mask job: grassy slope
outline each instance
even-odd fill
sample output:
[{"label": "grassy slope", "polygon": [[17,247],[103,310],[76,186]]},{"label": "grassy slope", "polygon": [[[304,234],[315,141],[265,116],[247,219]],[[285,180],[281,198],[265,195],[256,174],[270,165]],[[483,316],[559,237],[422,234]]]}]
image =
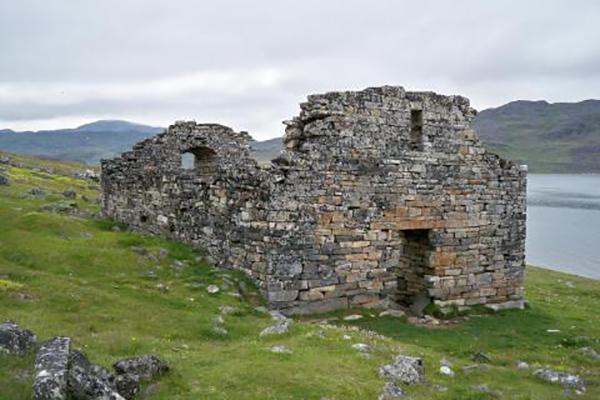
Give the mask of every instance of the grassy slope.
[{"label": "grassy slope", "polygon": [[[529,309],[475,317],[453,328],[433,329],[413,326],[396,319],[375,317],[364,309],[365,318],[354,324],[386,336],[372,335],[344,325],[338,318],[342,313],[329,315],[339,326],[327,328],[324,339],[314,334],[322,328],[310,319],[295,322],[289,334],[278,337],[259,337],[260,330],[273,323],[268,317],[254,310],[257,303],[255,295],[241,300],[228,294],[244,278],[236,273],[214,270],[195,258],[200,254],[183,245],[128,232],[113,232],[111,223],[38,211],[43,204],[60,199],[58,192],[70,187],[92,199],[98,195],[94,184],[71,178],[9,167],[12,186],[0,188],[0,275],[8,275],[0,286],[0,320],[12,319],[36,332],[42,340],[57,335],[71,335],[93,362],[108,366],[117,359],[136,354],[155,353],[169,361],[174,370],[161,380],[155,399],[318,399],[325,397],[339,399],[375,399],[385,383],[377,374],[378,366],[388,362],[398,352],[424,356],[429,384],[406,388],[414,399],[484,399],[488,398],[563,399],[561,387],[541,383],[531,376],[531,371],[516,370],[516,360],[525,360],[535,367],[546,366],[578,373],[593,381],[600,381],[600,366],[576,353],[579,347],[592,346],[599,350],[600,322],[597,312],[600,305],[600,282],[533,268],[527,274]],[[0,399],[30,399],[32,356],[22,358],[0,357]],[[460,367],[472,364],[468,355],[477,349],[492,355],[491,369],[486,372],[463,372]],[[212,329],[219,305],[235,305],[237,312],[224,318],[228,336],[221,336]],[[135,254],[130,246],[142,246],[156,254],[161,247],[169,249],[169,257],[158,261]],[[452,379],[437,374],[441,358],[452,360],[457,376]],[[369,359],[362,356],[350,346],[357,342],[369,343],[375,350]],[[30,199],[23,197],[32,186],[39,186],[49,193],[45,199]],[[275,344],[290,346],[293,354],[273,354],[264,350]],[[210,283],[231,287],[210,296],[204,288]],[[600,386],[591,384],[583,398],[600,398]],[[169,266],[176,260],[187,260],[190,266],[179,273]],[[469,387],[485,382],[495,394],[478,393]],[[97,212],[97,205],[78,200],[81,209],[89,213]],[[55,164],[53,170],[71,173],[73,165]],[[158,279],[144,278],[144,271],[157,270]],[[156,288],[159,282],[171,288],[166,294]],[[448,386],[447,392],[439,392],[433,384]],[[31,294],[32,300],[22,300],[23,293]],[[547,333],[546,329],[560,329],[560,333]],[[574,282],[573,288],[566,285],[565,280]],[[351,335],[351,340],[342,339],[345,334]]]}]

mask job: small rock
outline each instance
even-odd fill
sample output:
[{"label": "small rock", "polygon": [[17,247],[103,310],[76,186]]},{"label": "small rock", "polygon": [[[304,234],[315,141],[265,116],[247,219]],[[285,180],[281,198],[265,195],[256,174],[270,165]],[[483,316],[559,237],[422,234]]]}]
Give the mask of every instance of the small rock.
[{"label": "small rock", "polygon": [[442,358],[444,359],[440,360],[440,366],[444,366],[451,367],[452,365],[452,363],[448,360],[446,358]]},{"label": "small rock", "polygon": [[77,195],[77,194],[74,190],[70,189],[66,190],[62,193],[64,197],[71,199],[75,199]]},{"label": "small rock", "polygon": [[413,314],[418,316],[422,316],[425,309],[431,302],[431,298],[425,293],[418,293],[413,296],[410,300],[410,310]]},{"label": "small rock", "polygon": [[562,331],[559,329],[547,329],[546,332],[549,333],[559,333]]},{"label": "small rock", "polygon": [[168,250],[164,248],[160,248],[159,251],[159,256],[162,260],[163,259],[169,256],[169,251]]},{"label": "small rock", "polygon": [[146,248],[139,246],[131,246],[130,249],[135,253],[140,256],[144,256],[148,255],[148,251]]},{"label": "small rock", "polygon": [[363,318],[363,316],[358,314],[352,314],[354,315],[350,315],[343,318],[346,321],[354,321],[359,320]]},{"label": "small rock", "polygon": [[32,196],[44,196],[45,194],[45,192],[41,189],[38,187],[33,187],[28,193]]},{"label": "small rock", "polygon": [[269,310],[264,306],[257,306],[259,307],[255,307],[254,310],[260,313],[268,313]]},{"label": "small rock", "polygon": [[152,270],[147,270],[149,271],[145,271],[142,275],[144,278],[151,279],[157,279],[158,277],[156,272]]},{"label": "small rock", "polygon": [[269,350],[270,352],[275,353],[284,353],[291,354],[292,352],[292,350],[285,346],[279,345],[275,345],[277,346],[272,346]]},{"label": "small rock", "polygon": [[405,396],[405,392],[393,382],[388,382],[384,387],[383,391],[378,398],[378,400],[389,400],[394,399],[401,398]]},{"label": "small rock", "polygon": [[178,271],[183,269],[184,267],[185,269],[186,264],[180,260],[174,260],[172,264],[171,265],[172,268]]},{"label": "small rock", "polygon": [[398,355],[392,364],[385,365],[379,368],[379,372],[382,377],[409,384],[420,383],[424,381],[424,366],[421,358],[411,357],[410,356]]},{"label": "small rock", "polygon": [[42,205],[40,208],[41,211],[58,213],[69,214],[73,214],[77,213],[79,208],[76,202],[63,200],[59,201],[50,203]]},{"label": "small rock", "polygon": [[216,325],[214,325],[213,328],[213,332],[221,336],[227,336],[228,334],[228,332],[226,328],[222,326]]},{"label": "small rock", "polygon": [[475,385],[471,385],[470,389],[471,388],[474,391],[482,393],[489,393],[489,388],[487,384],[477,384]]},{"label": "small rock", "polygon": [[485,353],[480,351],[476,351],[471,354],[471,360],[480,363],[487,363],[491,362],[491,358]]},{"label": "small rock", "polygon": [[219,308],[219,310],[222,315],[226,315],[234,313],[236,310],[236,308],[228,305],[221,305]]},{"label": "small rock", "polygon": [[48,341],[42,343],[36,355],[35,364],[35,374],[33,386],[34,400],[63,400],[67,398],[67,377],[70,345],[71,339],[68,337],[56,337]]},{"label": "small rock", "polygon": [[351,336],[347,335],[344,335],[343,334],[342,339],[347,340],[351,340]]},{"label": "small rock", "polygon": [[550,383],[559,384],[566,388],[572,388],[581,391],[585,391],[585,381],[578,376],[570,374],[563,372],[554,371],[549,369],[539,369],[534,372],[534,376],[535,376],[542,380]]},{"label": "small rock", "polygon": [[575,284],[571,281],[566,281],[564,282],[567,287],[571,288],[575,288]]},{"label": "small rock", "polygon": [[159,283],[154,287],[158,290],[163,293],[167,293],[170,289],[169,286],[166,285],[162,283]]},{"label": "small rock", "polygon": [[117,225],[113,225],[111,229],[114,232],[120,232],[121,230],[121,228]]},{"label": "small rock", "polygon": [[214,294],[220,291],[219,287],[215,285],[212,284],[207,287],[207,289],[208,293],[213,294]]},{"label": "small rock", "polygon": [[0,354],[4,353],[10,355],[16,355],[20,356],[24,355],[33,349],[37,342],[36,336],[30,330],[22,329],[16,324],[10,321],[0,324]]},{"label": "small rock", "polygon": [[325,330],[321,329],[316,332],[315,331],[315,336],[319,337],[320,338],[324,338],[326,337],[326,333]]},{"label": "small rock", "polygon": [[578,350],[578,351],[585,356],[595,361],[600,361],[600,353],[599,353],[592,348],[590,347],[584,347]]},{"label": "small rock", "polygon": [[248,295],[250,291],[249,290],[248,285],[243,281],[239,281],[238,284],[238,288],[240,293],[244,295]]},{"label": "small rock", "polygon": [[131,373],[139,376],[143,379],[152,379],[162,374],[167,372],[169,368],[168,364],[156,356],[152,355],[145,355],[143,356],[133,357],[117,361],[113,366],[116,372],[119,374]]},{"label": "small rock", "polygon": [[277,310],[272,310],[268,312],[272,319],[279,322],[284,321],[288,318],[287,317]]},{"label": "small rock", "polygon": [[4,176],[5,175],[0,175],[0,186],[9,186],[10,184],[8,177]]},{"label": "small rock", "polygon": [[225,323],[225,321],[222,315],[216,315],[213,320],[214,323],[217,324],[221,325]]},{"label": "small rock", "polygon": [[448,366],[445,365],[441,366],[439,370],[440,374],[448,376],[453,377],[455,374],[449,366]]},{"label": "small rock", "polygon": [[369,345],[362,343],[357,343],[352,345],[352,348],[362,353],[366,353],[370,352],[371,349]]},{"label": "small rock", "polygon": [[275,334],[283,334],[288,332],[291,322],[290,318],[285,320],[281,321],[274,325],[268,327],[263,330],[260,334],[260,336],[263,336]]},{"label": "small rock", "polygon": [[461,368],[463,372],[467,372],[466,373],[474,371],[486,372],[491,368],[486,364],[473,364],[471,365],[465,366]]},{"label": "small rock", "polygon": [[22,292],[18,291],[20,292],[13,292],[12,295],[13,298],[19,301],[30,301],[34,300],[34,298],[32,294],[27,292]]},{"label": "small rock", "polygon": [[388,316],[398,318],[402,318],[406,316],[405,312],[401,310],[389,309],[380,313],[379,316],[380,317]]},{"label": "small rock", "polygon": [[522,361],[518,361],[517,365],[517,369],[524,370],[530,369],[529,368],[529,364],[526,362]]},{"label": "small rock", "polygon": [[434,384],[433,387],[436,391],[441,393],[446,392],[448,391],[448,387],[447,387],[443,385],[438,384]]}]

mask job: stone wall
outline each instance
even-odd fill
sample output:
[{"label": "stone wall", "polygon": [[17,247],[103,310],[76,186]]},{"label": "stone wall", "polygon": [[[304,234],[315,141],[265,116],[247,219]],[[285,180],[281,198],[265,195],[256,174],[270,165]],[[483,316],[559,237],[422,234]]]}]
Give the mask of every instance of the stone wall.
[{"label": "stone wall", "polygon": [[[405,306],[425,297],[443,308],[485,304],[498,308],[523,306],[526,170],[487,152],[469,126],[475,112],[461,96],[443,96],[429,92],[406,92],[400,87],[379,87],[356,92],[338,92],[309,96],[298,117],[286,122],[285,149],[269,166],[259,166],[249,155],[250,136],[220,125],[178,121],[163,133],[142,142],[116,160],[102,161],[103,213],[140,230],[160,234],[204,248],[220,266],[242,270],[253,277],[272,305],[289,313],[311,313],[356,305],[379,307]],[[196,166],[189,169],[181,167],[181,153],[196,153]]]}]

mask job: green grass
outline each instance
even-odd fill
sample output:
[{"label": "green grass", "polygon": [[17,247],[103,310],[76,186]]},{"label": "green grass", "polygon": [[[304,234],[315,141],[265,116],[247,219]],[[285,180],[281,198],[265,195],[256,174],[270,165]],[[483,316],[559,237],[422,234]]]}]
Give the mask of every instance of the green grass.
[{"label": "green grass", "polygon": [[[385,383],[376,370],[398,353],[424,356],[428,384],[405,388],[413,399],[564,399],[562,387],[541,383],[531,375],[535,368],[544,366],[576,373],[591,381],[586,394],[577,398],[600,398],[600,366],[577,352],[580,347],[590,346],[600,351],[600,282],[530,267],[527,278],[528,310],[469,316],[468,320],[448,328],[416,327],[396,318],[380,318],[371,310],[355,310],[296,320],[288,334],[275,337],[259,337],[260,330],[273,323],[269,317],[253,309],[262,302],[253,289],[243,299],[230,295],[242,280],[250,284],[240,273],[213,269],[202,260],[202,253],[182,244],[129,232],[113,232],[113,222],[91,218],[97,211],[97,184],[55,174],[63,166],[53,165],[54,174],[36,172],[26,168],[8,168],[11,186],[0,188],[0,320],[10,319],[34,331],[42,341],[59,334],[73,337],[75,346],[83,349],[91,361],[108,367],[119,358],[152,352],[167,360],[173,370],[161,379],[155,399],[376,399]],[[0,399],[30,399],[31,393],[33,354],[24,358],[0,356]],[[75,216],[40,211],[44,204],[62,200],[60,193],[67,187],[87,196],[90,201],[76,200],[82,213]],[[481,350],[493,358],[488,371],[463,372],[461,368],[471,364],[470,354]],[[236,312],[225,317],[226,336],[214,332],[213,321],[222,305],[235,306]],[[437,373],[442,357],[452,361],[457,375],[451,379]],[[371,344],[374,352],[367,359],[350,346],[359,342]],[[366,317],[354,323],[343,323],[339,316],[358,311]],[[279,344],[291,347],[293,354],[274,354],[265,350]],[[42,198],[29,198],[26,193],[35,185],[48,194]],[[486,394],[473,391],[471,385],[486,383],[493,392]],[[525,360],[533,367],[528,371],[517,370],[516,361]],[[187,261],[188,266],[179,272],[171,266],[175,260]],[[205,289],[211,283],[224,288],[212,296]],[[133,246],[146,248],[151,256],[138,255]],[[169,256],[162,259],[158,256],[160,247],[169,250]],[[317,323],[324,318],[332,319],[325,329]],[[144,277],[148,270],[155,270],[157,278]],[[442,393],[435,385],[442,385],[448,389]],[[323,328],[325,338],[315,334]],[[559,333],[548,333],[547,329],[559,329]],[[168,291],[161,290],[158,284],[169,287]]]}]

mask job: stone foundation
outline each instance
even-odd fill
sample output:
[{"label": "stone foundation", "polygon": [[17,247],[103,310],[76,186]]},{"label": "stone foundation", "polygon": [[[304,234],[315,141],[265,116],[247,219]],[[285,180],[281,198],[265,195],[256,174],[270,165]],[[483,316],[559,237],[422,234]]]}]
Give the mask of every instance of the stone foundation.
[{"label": "stone foundation", "polygon": [[[429,92],[406,92],[402,87],[379,87],[356,92],[339,92],[309,96],[298,117],[286,122],[285,149],[269,166],[260,166],[249,155],[250,135],[220,125],[177,122],[161,134],[140,143],[117,159],[102,162],[103,211],[105,215],[127,223],[137,229],[188,242],[205,249],[221,267],[241,270],[254,278],[272,306],[288,313],[311,313],[353,306],[390,307],[410,305],[415,296],[426,296],[441,308],[470,306],[478,304],[523,305],[526,170],[485,150],[474,131],[468,127],[475,112],[461,96],[443,96]],[[184,152],[195,156],[194,166],[181,166]]]}]

